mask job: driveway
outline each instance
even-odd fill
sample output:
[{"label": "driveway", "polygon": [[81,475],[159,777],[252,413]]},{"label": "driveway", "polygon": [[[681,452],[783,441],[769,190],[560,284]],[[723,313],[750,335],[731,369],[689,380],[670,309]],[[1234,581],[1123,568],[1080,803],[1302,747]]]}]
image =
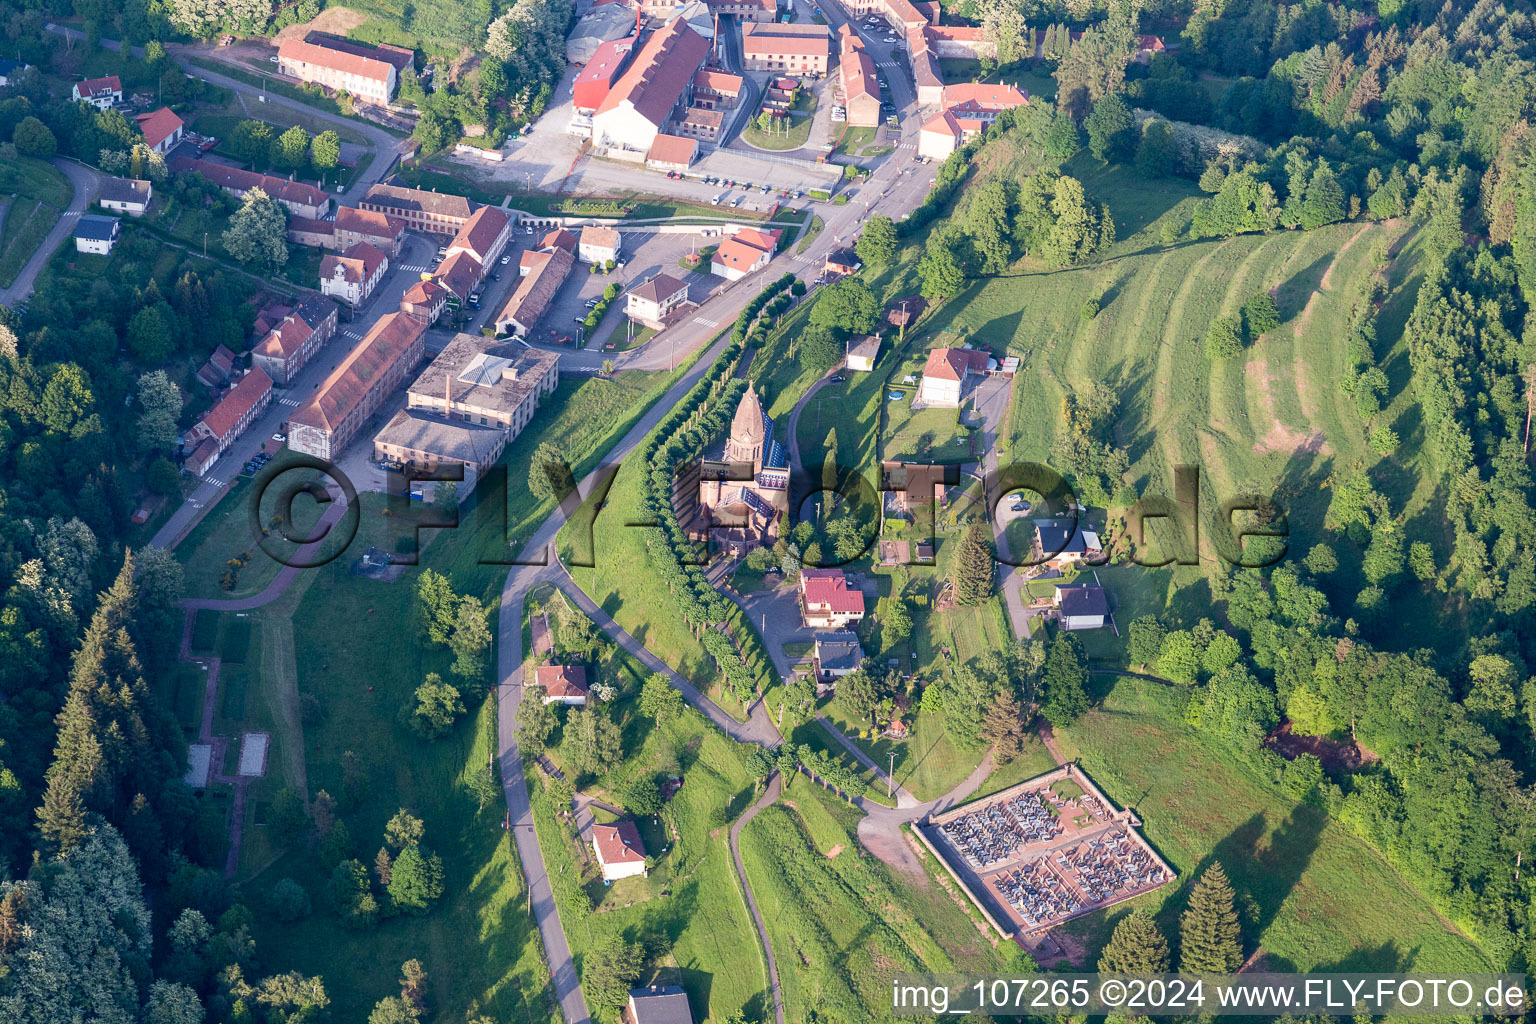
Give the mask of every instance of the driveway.
[{"label": "driveway", "polygon": [[70,182],[75,192],[71,202],[11,285],[0,292],[0,304],[11,307],[31,294],[37,276],[57,249],[71,237],[79,217],[95,199],[99,189],[100,173],[82,164],[56,156],[51,162]]}]

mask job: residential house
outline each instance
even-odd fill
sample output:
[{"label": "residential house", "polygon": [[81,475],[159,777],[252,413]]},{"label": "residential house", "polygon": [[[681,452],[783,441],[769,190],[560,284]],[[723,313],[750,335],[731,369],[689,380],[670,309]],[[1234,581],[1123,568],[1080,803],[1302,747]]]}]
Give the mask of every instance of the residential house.
[{"label": "residential house", "polygon": [[156,110],[136,115],[135,121],[143,136],[147,147],[163,156],[169,154],[181,141],[185,133],[185,125],[181,118],[168,108],[163,107]]},{"label": "residential house", "polygon": [[265,411],[273,397],[273,381],[260,367],[252,367],[233,388],[222,395],[218,400],[188,432],[184,439],[190,446],[210,438],[216,443],[218,452],[222,454]]},{"label": "residential house", "polygon": [[1002,112],[1029,104],[1027,94],[1012,86],[999,83],[958,83],[943,88],[940,112],[922,126],[919,136],[918,154],[932,159],[943,160],[992,124]]},{"label": "residential house", "polygon": [[678,135],[708,141],[717,141],[725,123],[724,113],[720,110],[689,106],[680,119],[675,119],[670,122],[671,129]]},{"label": "residential house", "polygon": [[737,107],[744,83],[741,77],[722,71],[704,68],[695,73],[693,87],[695,106],[707,109],[728,109]]},{"label": "residential house", "polygon": [[768,253],[772,255],[776,252],[783,233],[781,229],[770,229],[766,230],[750,227],[740,227],[731,237],[736,241],[741,242]]},{"label": "residential house", "polygon": [[620,233],[612,228],[588,225],[582,228],[578,245],[578,257],[581,262],[601,265],[611,260],[616,261],[621,254],[621,240]]},{"label": "residential house", "polygon": [[1103,628],[1108,622],[1109,612],[1106,592],[1096,583],[1059,584],[1054,588],[1053,604],[1056,609],[1058,623],[1063,630],[1073,630]]},{"label": "residential house", "polygon": [[337,249],[336,226],[335,221],[307,218],[289,214],[286,232],[288,242],[312,248]]},{"label": "residential house", "polygon": [[198,442],[184,458],[182,468],[201,479],[217,461],[221,454],[217,441],[209,436]]},{"label": "residential house", "polygon": [[630,991],[627,1007],[628,1024],[694,1024],[685,990],[678,985],[665,986],[651,986]]},{"label": "residential house", "polygon": [[848,630],[829,631],[813,634],[813,656],[816,668],[818,697],[834,686],[836,680],[857,670],[862,666],[863,654],[857,634]]},{"label": "residential house", "polygon": [[406,230],[406,222],[399,218],[378,212],[349,207],[338,207],[334,220],[335,242],[336,247],[344,250],[360,242],[369,244],[393,258],[398,256],[403,248]]},{"label": "residential house", "polygon": [[535,678],[529,685],[543,690],[542,702],[546,705],[556,703],[578,707],[587,705],[589,694],[586,671],[582,666],[545,665],[536,667]]},{"label": "residential house", "polygon": [[96,203],[106,209],[136,217],[141,216],[146,212],[153,196],[152,182],[145,180],[110,177],[102,180]]},{"label": "residential house", "polygon": [[207,360],[195,374],[196,379],[207,388],[221,388],[233,374],[236,358],[234,353],[222,344],[218,344]]},{"label": "residential house", "polygon": [[335,333],[338,322],[338,307],[319,295],[308,294],[291,313],[271,325],[260,341],[252,349],[252,363],[264,370],[278,386],[287,386],[318,351]]},{"label": "residential house", "polygon": [[846,23],[839,29],[840,45],[839,71],[847,122],[850,126],[877,127],[881,122],[880,90],[875,66],[858,34]]},{"label": "residential house", "polygon": [[944,26],[930,24],[923,29],[939,58],[946,59],[971,59],[996,58],[997,48],[995,41],[987,39],[985,30],[979,26]]},{"label": "residential house", "polygon": [[458,195],[385,184],[375,184],[368,189],[358,206],[361,210],[388,215],[403,221],[409,228],[430,233],[453,235],[467,222],[473,211],[473,206],[467,198]]},{"label": "residential house", "polygon": [[478,284],[503,252],[512,234],[512,223],[509,215],[499,208],[486,206],[475,210],[447,245],[447,259],[462,253],[473,257],[479,267]]},{"label": "residential house", "polygon": [[[682,19],[676,19],[650,34],[592,115],[592,139],[597,146],[619,153],[646,154],[665,126],[690,104],[694,76],[710,54],[710,42],[690,29]],[[674,134],[693,134],[683,130]]]},{"label": "residential house", "polygon": [[914,516],[919,513],[930,514],[935,507],[945,502],[947,487],[959,485],[959,468],[951,464],[929,464],[888,461],[882,463],[882,490],[891,495],[902,513]]},{"label": "residential house", "polygon": [[684,172],[698,158],[698,140],[663,133],[656,136],[646,156],[646,166],[652,170]]},{"label": "residential house", "polygon": [[547,312],[557,293],[574,266],[575,258],[571,250],[559,245],[553,245],[528,259],[529,254],[525,254],[525,264],[519,266],[522,279],[497,316],[495,323],[497,334],[526,337],[541,317]]},{"label": "residential house", "polygon": [[593,847],[605,881],[609,882],[646,873],[646,854],[640,835],[633,821],[625,820],[612,824],[594,824],[591,829]]},{"label": "residential house", "polygon": [[662,330],[668,317],[677,309],[687,303],[689,289],[687,283],[665,274],[658,274],[628,292],[626,298],[626,313],[630,319],[656,330]]},{"label": "residential house", "polygon": [[390,262],[383,252],[366,242],[357,242],[339,255],[329,254],[322,258],[320,269],[320,291],[355,308],[367,301],[388,270]]},{"label": "residential house", "polygon": [[863,267],[853,247],[840,247],[829,252],[825,259],[824,266],[824,271],[829,274],[844,276],[856,273]]},{"label": "residential house", "polygon": [[291,215],[314,220],[324,220],[330,208],[330,198],[319,188],[300,182],[265,174],[261,174],[201,159],[178,157],[170,160],[169,167],[178,173],[198,173],[227,192],[242,198],[253,188],[258,188],[282,205]]},{"label": "residential house", "polygon": [[277,54],[279,71],[305,82],[312,82],[381,105],[387,105],[398,86],[399,70],[394,63],[375,57],[365,56],[290,37],[280,43]]},{"label": "residential house", "polygon": [[81,253],[104,255],[110,255],[120,235],[120,219],[101,215],[85,214],[78,219],[74,233],[74,238],[77,251]]},{"label": "residential house", "polygon": [[322,383],[311,401],[294,412],[289,419],[289,448],[326,460],[336,459],[383,402],[419,362],[423,355],[426,324],[404,313],[390,313],[380,318],[353,350]]},{"label": "residential house", "polygon": [[1076,519],[1044,519],[1035,521],[1034,551],[1030,554],[1032,561],[1060,570],[1082,563],[1099,561],[1103,554],[1101,541],[1095,531],[1080,528]]},{"label": "residential house", "polygon": [[31,68],[31,65],[20,61],[7,58],[0,58],[0,87],[7,87],[11,85],[13,80],[22,72]]},{"label": "residential house", "polygon": [[744,23],[741,28],[742,53],[745,69],[752,71],[777,71],[819,76],[824,76],[829,69],[831,53],[831,32],[825,24],[766,24]]},{"label": "residential house", "polygon": [[434,324],[446,309],[448,290],[429,277],[413,284],[401,297],[400,310],[426,325]]},{"label": "residential house", "polygon": [[730,281],[735,281],[767,266],[771,259],[770,253],[730,237],[718,247],[711,260],[711,273]]},{"label": "residential house", "polygon": [[119,77],[114,75],[97,78],[88,79],[72,84],[71,98],[75,102],[86,102],[101,110],[106,110],[123,101],[123,90]]},{"label": "residential house", "polygon": [[811,627],[843,629],[865,616],[865,598],[862,590],[849,587],[846,575],[841,569],[806,568],[802,570],[799,584],[801,612],[804,625]]},{"label": "residential house", "polygon": [[578,244],[578,236],[563,228],[558,228],[546,233],[540,240],[538,249],[542,251],[557,248],[563,249],[575,256]]},{"label": "residential house", "polygon": [[743,24],[752,23],[773,23],[777,15],[777,0],[708,0],[708,9],[711,13],[737,17]]},{"label": "residential house", "polygon": [[940,348],[929,351],[916,398],[926,406],[942,408],[958,408],[970,377],[985,373],[990,363],[988,353],[970,349]]},{"label": "residential house", "polygon": [[878,357],[882,342],[878,335],[865,335],[847,340],[845,347],[845,368],[851,371],[871,372]]}]

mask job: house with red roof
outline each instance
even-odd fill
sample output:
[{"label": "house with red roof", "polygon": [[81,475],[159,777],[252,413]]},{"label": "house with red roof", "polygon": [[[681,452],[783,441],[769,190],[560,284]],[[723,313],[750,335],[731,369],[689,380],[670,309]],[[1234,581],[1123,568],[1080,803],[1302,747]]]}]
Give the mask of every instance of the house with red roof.
[{"label": "house with red roof", "polygon": [[926,406],[941,408],[958,408],[969,377],[985,374],[991,362],[987,352],[970,349],[940,348],[929,352],[917,393],[917,400]]},{"label": "house with red roof", "polygon": [[582,137],[590,137],[592,129],[592,118],[609,94],[622,73],[626,70],[638,42],[638,35],[601,43],[573,83],[572,116],[567,131]]},{"label": "house with red roof", "polygon": [[466,253],[473,257],[480,266],[482,280],[489,268],[501,254],[511,236],[512,224],[510,216],[503,210],[497,207],[483,206],[473,212],[447,246],[447,256],[451,257],[459,253]]},{"label": "house with red roof", "polygon": [[696,159],[698,151],[698,143],[696,139],[663,133],[656,136],[646,156],[646,166],[652,170],[670,171],[685,171]]},{"label": "house with red roof", "polygon": [[337,248],[344,250],[360,242],[368,243],[391,257],[398,257],[403,247],[407,225],[402,219],[379,212],[362,210],[352,207],[338,207],[334,221],[335,243]]},{"label": "house with red roof", "polygon": [[840,43],[840,57],[839,68],[848,124],[854,126],[877,126],[881,123],[880,112],[880,91],[874,62],[866,51],[863,42],[847,23],[839,29]]},{"label": "house with red roof", "polygon": [[645,849],[637,828],[633,821],[625,820],[610,824],[593,824],[591,831],[593,848],[605,881],[609,882],[646,873],[646,856]]},{"label": "house with red roof", "polygon": [[358,242],[340,254],[328,254],[322,259],[319,272],[321,292],[355,307],[367,301],[389,268],[389,261],[383,252],[366,242]]},{"label": "house with red roof", "polygon": [[850,587],[845,573],[840,569],[807,568],[802,570],[799,584],[802,621],[808,627],[843,629],[861,620],[865,614],[865,598],[862,590]]},{"label": "house with red roof", "polygon": [[448,290],[429,278],[417,281],[401,297],[400,310],[426,325],[434,324],[445,310],[448,294]]},{"label": "house with red roof", "polygon": [[190,444],[210,439],[216,444],[218,453],[225,451],[265,410],[270,403],[273,392],[273,380],[259,367],[252,367],[236,385],[222,396],[189,431],[185,439]]},{"label": "house with red roof", "polygon": [[414,317],[400,312],[383,315],[345,358],[317,388],[312,399],[289,417],[289,448],[323,459],[338,457],[385,400],[417,365],[423,356],[426,325]]},{"label": "house with red roof", "polygon": [[150,112],[136,115],[135,120],[144,137],[146,146],[163,155],[167,154],[179,144],[185,134],[185,125],[181,118],[169,109],[163,107]]},{"label": "house with red roof", "polygon": [[334,334],[338,319],[338,310],[334,303],[311,293],[295,308],[268,326],[261,339],[252,349],[253,364],[266,372],[278,386],[286,386],[314,355]]},{"label": "house with red roof", "polygon": [[123,90],[119,77],[114,75],[88,79],[72,84],[71,99],[76,102],[86,102],[101,110],[109,109],[123,100]]},{"label": "house with red roof", "polygon": [[543,704],[560,703],[569,706],[584,706],[588,701],[589,689],[585,668],[579,666],[545,665],[536,667],[535,678],[529,685],[543,690]]},{"label": "house with red roof", "polygon": [[767,266],[772,257],[769,252],[730,237],[719,246],[711,260],[711,273],[730,281],[735,281]]}]

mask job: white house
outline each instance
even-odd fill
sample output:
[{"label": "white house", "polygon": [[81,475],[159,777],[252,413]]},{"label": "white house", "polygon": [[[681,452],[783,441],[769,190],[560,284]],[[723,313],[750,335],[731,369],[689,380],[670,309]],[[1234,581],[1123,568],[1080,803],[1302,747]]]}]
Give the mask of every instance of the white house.
[{"label": "white house", "polygon": [[146,146],[163,155],[167,155],[181,142],[185,132],[185,125],[181,118],[168,108],[163,107],[153,111],[136,115],[134,120],[143,134]]},{"label": "white house", "polygon": [[711,273],[730,281],[735,281],[767,266],[772,257],[770,253],[731,237],[723,242],[716,251],[711,260]]},{"label": "white house", "polygon": [[918,400],[927,406],[945,408],[959,408],[968,376],[985,373],[990,359],[985,352],[968,349],[938,348],[930,351],[924,369],[917,396]]},{"label": "white house", "polygon": [[668,316],[688,300],[688,284],[666,274],[658,274],[627,293],[626,304],[626,313],[631,320],[658,330],[663,327]]},{"label": "white house", "polygon": [[633,821],[626,820],[611,824],[594,824],[591,829],[592,841],[596,857],[602,869],[604,879],[609,882],[646,873],[646,854],[641,838]]},{"label": "white house", "polygon": [[153,195],[152,183],[146,180],[111,177],[102,181],[96,202],[103,208],[136,217],[141,216],[146,212]]},{"label": "white house", "polygon": [[388,258],[378,249],[366,242],[357,242],[341,254],[328,254],[321,260],[319,285],[322,293],[355,307],[367,301],[389,268]]},{"label": "white house", "polygon": [[120,222],[119,218],[87,214],[79,217],[74,234],[77,252],[104,255],[110,255],[120,234]]},{"label": "white house", "polygon": [[578,246],[578,256],[581,262],[592,264],[603,264],[610,260],[618,260],[621,250],[621,238],[619,232],[612,228],[588,225],[582,228]]},{"label": "white house", "polygon": [[102,110],[109,109],[123,100],[123,91],[119,76],[112,75],[74,83],[71,95],[74,102],[86,102]]},{"label": "white house", "polygon": [[1106,592],[1098,584],[1086,583],[1056,585],[1053,597],[1053,603],[1057,610],[1059,626],[1065,630],[1072,630],[1101,628],[1106,625],[1109,615]]},{"label": "white house", "polygon": [[866,335],[847,341],[845,352],[845,368],[851,371],[871,372],[878,357],[882,341],[878,335]]},{"label": "white house", "polygon": [[585,669],[580,666],[538,666],[533,685],[544,690],[543,704],[561,703],[570,706],[584,706],[587,702],[589,692]]}]

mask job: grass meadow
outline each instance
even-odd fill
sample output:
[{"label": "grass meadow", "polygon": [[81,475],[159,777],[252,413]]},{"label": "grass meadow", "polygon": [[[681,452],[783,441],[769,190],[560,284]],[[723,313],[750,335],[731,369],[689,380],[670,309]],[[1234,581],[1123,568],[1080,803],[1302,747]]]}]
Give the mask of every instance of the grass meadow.
[{"label": "grass meadow", "polygon": [[1289,800],[1183,721],[1181,690],[1135,679],[1119,679],[1099,707],[1056,735],[1065,755],[1078,761],[1112,800],[1135,811],[1144,821],[1143,834],[1179,873],[1178,883],[1114,908],[1081,918],[1066,926],[1069,937],[1093,963],[1117,920],[1133,907],[1152,913],[1172,940],[1192,882],[1212,860],[1220,860],[1246,904],[1244,933],[1247,950],[1258,945],[1275,971],[1482,971],[1490,968],[1479,949],[1438,915],[1427,899],[1402,879],[1374,850],[1315,808]]}]

